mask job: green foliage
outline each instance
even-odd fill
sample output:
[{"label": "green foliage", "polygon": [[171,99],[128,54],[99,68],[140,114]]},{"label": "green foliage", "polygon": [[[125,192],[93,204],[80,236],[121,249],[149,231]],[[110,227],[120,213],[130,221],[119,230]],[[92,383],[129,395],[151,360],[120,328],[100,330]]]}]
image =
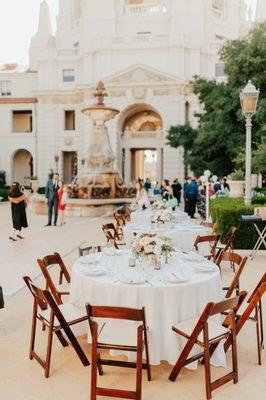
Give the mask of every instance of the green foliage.
[{"label": "green foliage", "polygon": [[252,144],[254,152],[253,168],[255,172],[264,173],[266,160],[265,154],[266,132],[266,32],[266,22],[257,25],[252,29],[247,37],[237,40],[226,42],[221,51],[220,56],[225,65],[225,70],[228,79],[226,83],[221,83],[199,77],[195,77],[192,83],[193,91],[197,96],[205,112],[196,114],[199,124],[187,160],[196,175],[201,175],[205,169],[209,169],[218,176],[224,176],[236,169],[244,169],[243,156],[240,165],[236,160],[240,153],[245,156],[245,121],[241,111],[239,95],[249,79],[260,89],[260,94],[257,111],[253,119]]},{"label": "green foliage", "polygon": [[5,187],[0,187],[0,197],[3,199],[0,201],[6,201],[8,200],[8,196],[10,188],[9,186],[3,186]]},{"label": "green foliage", "polygon": [[218,231],[221,235],[221,240],[223,241],[227,233],[232,226],[238,227],[238,232],[234,244],[234,248],[239,249],[252,249],[254,246],[258,238],[258,236],[252,223],[245,223],[240,220],[241,215],[249,215],[254,214],[254,205],[247,207],[244,204],[244,200],[241,198],[231,199],[233,198],[217,198],[219,199],[212,200],[210,205],[212,218],[213,222],[218,222]]},{"label": "green foliage", "polygon": [[45,194],[45,192],[46,188],[44,187],[40,187],[38,190],[38,194],[42,194],[41,195]]},{"label": "green foliage", "polygon": [[235,170],[231,175],[231,179],[234,181],[240,181],[245,179],[244,173],[243,170]]},{"label": "green foliage", "polygon": [[168,132],[167,139],[171,147],[177,148],[181,145],[184,149],[184,160],[186,172],[185,173],[185,174],[187,178],[187,173],[189,162],[189,153],[193,145],[194,141],[196,137],[196,130],[191,127],[192,126],[185,124],[187,125],[183,125],[171,126]]},{"label": "green foliage", "polygon": [[6,172],[1,170],[0,173],[0,187],[2,187],[6,185]]},{"label": "green foliage", "polygon": [[263,206],[265,205],[266,207],[266,195],[264,196],[257,196],[252,198],[252,204],[255,205],[263,205]]}]

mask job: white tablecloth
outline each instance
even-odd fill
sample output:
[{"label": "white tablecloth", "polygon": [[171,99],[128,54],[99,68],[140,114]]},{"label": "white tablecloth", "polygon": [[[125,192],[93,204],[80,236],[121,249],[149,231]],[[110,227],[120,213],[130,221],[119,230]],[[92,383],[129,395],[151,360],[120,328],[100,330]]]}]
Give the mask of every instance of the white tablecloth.
[{"label": "white tablecloth", "polygon": [[[158,228],[152,228],[151,224],[130,222],[124,228],[124,240],[129,248],[134,238],[134,233],[148,233],[162,235],[166,235],[172,238],[174,248],[177,250],[189,252],[193,250],[194,243],[197,236],[199,235],[203,236],[209,234],[206,228],[202,226],[196,224],[192,222],[186,223],[181,223],[169,224],[169,223],[162,225]],[[210,248],[208,243],[204,243],[199,245],[199,250],[201,254],[209,254]]]},{"label": "white tablecloth", "polygon": [[[143,210],[139,210],[132,212],[130,217],[132,222],[134,222],[138,224],[142,224],[145,223],[149,224],[152,216],[154,212],[152,209],[148,209],[144,211]],[[187,213],[184,212],[180,210],[177,210],[173,212],[173,221],[177,223],[179,223],[186,222],[190,220],[190,218]]]},{"label": "white tablecloth", "polygon": [[[163,265],[161,271],[155,271],[151,266],[130,268],[128,264],[130,256],[125,250],[115,255],[105,254],[93,255],[88,257],[98,257],[97,265],[89,264],[84,264],[84,258],[78,260],[73,267],[70,294],[70,301],[84,311],[86,301],[92,305],[129,307],[138,308],[145,307],[147,323],[149,327],[149,346],[151,363],[157,366],[163,359],[171,364],[176,362],[185,342],[181,337],[172,331],[172,326],[187,319],[200,316],[207,303],[211,301],[217,302],[221,300],[223,295],[219,269],[208,261],[202,261],[202,259],[192,260],[194,256],[176,253],[169,265]],[[108,323],[103,332],[106,340],[110,339],[111,344],[114,337],[118,336],[123,339],[123,328],[115,322]],[[174,271],[189,280],[182,283],[167,283],[165,280],[170,271]],[[125,284],[120,281],[133,276],[144,276],[145,283],[140,284]],[[96,277],[87,274],[95,267],[106,270],[106,275]],[[224,352],[220,349],[216,354],[215,365],[224,365]],[[214,270],[207,272],[199,272],[197,267],[203,263]],[[126,333],[124,339],[128,339]]]}]

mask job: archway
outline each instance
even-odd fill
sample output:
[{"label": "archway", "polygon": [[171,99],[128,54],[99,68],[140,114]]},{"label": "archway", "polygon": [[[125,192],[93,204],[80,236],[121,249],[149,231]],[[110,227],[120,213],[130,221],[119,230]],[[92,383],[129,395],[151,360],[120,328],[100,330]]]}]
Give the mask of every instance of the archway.
[{"label": "archway", "polygon": [[135,181],[140,178],[143,179],[150,178],[153,182],[157,181],[161,181],[162,175],[162,160],[163,138],[163,121],[158,111],[150,105],[144,104],[136,104],[129,107],[121,113],[119,123],[121,134],[121,145],[123,157],[122,164],[122,170],[124,179],[127,184],[131,181]]},{"label": "archway", "polygon": [[19,149],[14,153],[13,158],[13,181],[17,181],[18,182],[22,185],[27,186],[30,184],[30,180],[33,175],[33,158],[31,154],[28,150],[23,149]]}]

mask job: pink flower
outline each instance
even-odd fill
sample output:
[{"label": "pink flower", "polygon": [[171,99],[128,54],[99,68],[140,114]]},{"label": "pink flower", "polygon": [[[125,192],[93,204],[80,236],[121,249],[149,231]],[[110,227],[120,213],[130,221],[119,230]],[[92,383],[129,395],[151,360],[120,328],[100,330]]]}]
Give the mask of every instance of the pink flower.
[{"label": "pink flower", "polygon": [[140,252],[142,247],[141,246],[139,243],[137,245],[136,243],[135,250],[138,252]]}]

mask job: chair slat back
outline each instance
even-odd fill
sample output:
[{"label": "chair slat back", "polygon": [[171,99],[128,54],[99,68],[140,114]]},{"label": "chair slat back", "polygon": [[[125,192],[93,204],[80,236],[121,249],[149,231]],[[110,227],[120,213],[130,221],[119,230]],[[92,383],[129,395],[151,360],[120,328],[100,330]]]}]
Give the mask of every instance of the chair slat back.
[{"label": "chair slat back", "polygon": [[211,316],[222,313],[229,310],[235,310],[237,307],[239,303],[239,296],[236,296],[236,297],[224,300],[215,304],[214,305],[210,313],[210,317]]},{"label": "chair slat back", "polygon": [[206,235],[202,236],[198,235],[194,243],[194,246],[197,251],[199,250],[199,249],[198,245],[201,243],[209,243],[211,247],[211,249],[210,253],[213,255],[215,255],[216,248],[219,240],[220,239],[220,235]]},{"label": "chair slat back", "polygon": [[33,295],[34,299],[42,311],[47,310],[48,307],[45,295],[44,294],[43,290],[34,285],[30,277],[26,276],[24,276],[23,279],[24,280],[32,295]]},{"label": "chair slat back", "polygon": [[87,254],[90,254],[92,250],[96,250],[94,251],[100,253],[102,251],[102,247],[100,246],[89,246],[87,247],[79,247],[79,256],[81,257]]},{"label": "chair slat back", "polygon": [[70,283],[71,279],[67,269],[61,257],[58,253],[54,253],[53,255],[49,255],[45,257],[42,259],[38,259],[37,261],[40,268],[45,278],[47,285],[47,289],[48,287],[51,291],[58,304],[62,304],[62,301],[60,297],[56,288],[56,286],[49,272],[49,267],[53,265],[58,266],[59,266],[59,270],[61,275],[64,276],[67,282]]},{"label": "chair slat back", "polygon": [[145,317],[145,312],[144,308],[140,309],[126,308],[122,307],[100,306],[92,306],[88,303],[86,306],[88,314],[90,318],[94,318],[115,319],[125,320],[138,321],[144,321]]},{"label": "chair slat back", "polygon": [[114,242],[114,247],[118,249],[119,248],[117,244],[116,240],[119,240],[119,236],[113,223],[107,223],[109,224],[105,224],[102,226],[102,230],[107,240],[107,242],[112,241]]}]

